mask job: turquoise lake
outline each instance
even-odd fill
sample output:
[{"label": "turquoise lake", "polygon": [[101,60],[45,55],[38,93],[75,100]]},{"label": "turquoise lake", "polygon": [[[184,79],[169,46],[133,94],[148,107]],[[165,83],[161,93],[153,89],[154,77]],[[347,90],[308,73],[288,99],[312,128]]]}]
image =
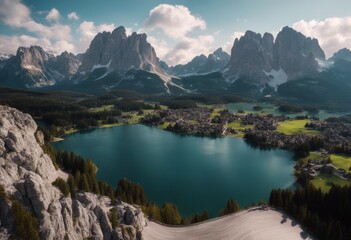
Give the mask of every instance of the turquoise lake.
[{"label": "turquoise lake", "polygon": [[104,180],[116,187],[118,180],[125,177],[133,181],[142,184],[150,201],[154,201],[161,206],[165,202],[171,202],[176,204],[181,214],[189,216],[207,209],[211,216],[216,216],[221,208],[225,206],[227,200],[232,197],[238,201],[241,206],[247,206],[260,200],[267,200],[272,188],[288,188],[293,186],[294,182],[293,170],[294,166],[293,153],[282,150],[264,150],[252,147],[243,140],[236,138],[215,138],[178,135],[153,127],[139,124],[79,132],[66,136],[64,141],[54,143],[55,148],[71,151],[93,160],[99,169],[97,174],[99,179]]}]

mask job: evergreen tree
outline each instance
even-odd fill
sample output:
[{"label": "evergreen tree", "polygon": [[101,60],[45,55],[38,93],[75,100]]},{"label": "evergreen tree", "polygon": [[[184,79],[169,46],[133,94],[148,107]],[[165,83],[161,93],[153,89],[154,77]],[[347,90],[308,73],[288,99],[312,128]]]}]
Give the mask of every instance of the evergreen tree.
[{"label": "evergreen tree", "polygon": [[75,182],[77,186],[78,189],[82,189],[81,180],[81,172],[78,170],[75,174],[74,176]]},{"label": "evergreen tree", "polygon": [[20,203],[16,201],[14,201],[12,206],[12,210],[14,219],[14,224],[16,239],[21,239],[25,240],[29,239],[34,240],[40,240],[38,228],[38,222],[36,218],[31,215],[26,209],[22,207]]},{"label": "evergreen tree", "polygon": [[169,224],[176,225],[180,223],[181,218],[177,208],[174,204],[169,203],[165,203],[163,207],[161,212],[162,222]]},{"label": "evergreen tree", "polygon": [[147,207],[147,214],[149,217],[149,218],[157,221],[161,221],[161,212],[158,206],[154,203],[149,203]]},{"label": "evergreen tree", "polygon": [[118,215],[116,208],[111,208],[109,215],[109,219],[113,228],[117,228],[119,226]]},{"label": "evergreen tree", "polygon": [[75,196],[75,192],[77,188],[74,177],[70,174],[69,175],[67,182],[69,186],[71,197],[74,198]]},{"label": "evergreen tree", "polygon": [[83,173],[81,179],[81,189],[85,192],[90,192],[90,187],[86,176],[85,173]]},{"label": "evergreen tree", "polygon": [[66,181],[61,178],[57,178],[52,184],[53,185],[58,188],[59,188],[61,192],[62,192],[65,197],[67,197],[68,196],[70,192],[70,188],[68,184],[67,185]]}]

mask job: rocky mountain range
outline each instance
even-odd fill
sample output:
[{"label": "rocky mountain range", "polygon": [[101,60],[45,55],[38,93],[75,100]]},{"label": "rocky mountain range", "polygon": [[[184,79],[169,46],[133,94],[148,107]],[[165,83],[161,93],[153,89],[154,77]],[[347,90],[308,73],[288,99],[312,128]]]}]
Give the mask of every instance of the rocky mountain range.
[{"label": "rocky mountain range", "polygon": [[68,80],[74,75],[75,75],[80,64],[80,62],[75,55],[65,52],[58,56],[57,57],[44,51],[40,46],[32,46],[28,48],[24,47],[18,48],[16,55],[8,58],[3,64],[3,66],[0,70],[0,81],[2,85],[14,87],[27,88],[51,86],[64,80]]},{"label": "rocky mountain range", "polygon": [[[111,204],[111,200],[106,197],[79,191],[74,198],[65,197],[59,189],[53,186],[52,182],[58,178],[67,179],[68,175],[60,170],[56,170],[49,156],[43,152],[41,145],[43,145],[43,134],[37,130],[37,125],[30,116],[15,109],[0,105],[0,183],[3,190],[0,193],[0,239],[14,239],[15,224],[14,203],[19,203],[24,209],[32,214],[38,219],[40,239],[140,239],[142,229],[147,224],[141,209],[122,202]],[[116,208],[118,215],[119,226],[113,228],[108,215],[111,208]]]},{"label": "rocky mountain range", "polygon": [[[297,98],[295,87],[306,79],[323,86],[315,87],[315,91],[324,92],[331,88],[328,84],[334,86],[336,93],[339,88],[349,89],[349,75],[347,69],[351,55],[349,49],[342,49],[331,58],[326,60],[325,55],[317,40],[307,37],[291,28],[285,27],[278,33],[275,39],[271,33],[260,34],[248,30],[240,39],[235,40],[230,56],[220,48],[208,56],[202,55],[196,57],[187,64],[169,67],[166,63],[159,60],[154,49],[148,41],[146,34],[140,34],[134,33],[127,37],[125,27],[118,27],[114,31],[98,33],[92,41],[88,49],[85,53],[76,56],[70,53],[65,52],[58,56],[47,53],[41,47],[35,46],[28,48],[20,47],[15,56],[5,56],[0,59],[0,85],[21,88],[40,88],[77,91],[97,94],[116,89],[125,89],[150,94],[186,94],[190,93],[211,94],[233,94],[253,97],[279,95],[280,97]],[[303,84],[305,89],[311,88],[311,84]],[[338,79],[338,84],[333,83],[333,79]],[[336,63],[341,60],[347,63]],[[290,86],[288,91],[285,86]]]},{"label": "rocky mountain range", "polygon": [[0,69],[2,69],[6,63],[8,59],[12,57],[14,55],[10,54],[0,53]]},{"label": "rocky mountain range", "polygon": [[351,51],[349,49],[345,48],[341,49],[337,52],[333,54],[333,55],[329,60],[333,61],[342,60],[351,61]]},{"label": "rocky mountain range", "polygon": [[222,48],[219,48],[207,57],[203,54],[195,57],[188,63],[184,65],[179,64],[179,65],[169,67],[166,62],[161,62],[161,67],[169,74],[175,76],[182,76],[189,75],[204,74],[219,71],[227,64],[231,56],[225,52],[224,52]]},{"label": "rocky mountain range", "polygon": [[278,34],[275,40],[272,34],[266,33],[262,35],[248,30],[243,37],[235,40],[231,55],[231,59],[223,71],[226,78],[232,83],[239,79],[245,83],[251,85],[255,85],[263,90],[267,85],[276,89],[279,85],[291,80],[316,74],[319,67],[317,60],[325,61],[325,55],[318,43],[318,40],[309,38],[294,30],[288,27],[284,27]]},{"label": "rocky mountain range", "polygon": [[118,72],[124,73],[131,69],[135,69],[147,71],[158,75],[165,81],[169,80],[168,76],[160,67],[159,60],[153,47],[148,43],[146,34],[138,34],[134,32],[132,35],[128,36],[124,27],[117,27],[112,33],[108,32],[98,33],[92,41],[89,48],[83,56],[81,65],[79,69],[80,74],[84,75],[100,68],[105,68],[107,72],[117,71]]}]

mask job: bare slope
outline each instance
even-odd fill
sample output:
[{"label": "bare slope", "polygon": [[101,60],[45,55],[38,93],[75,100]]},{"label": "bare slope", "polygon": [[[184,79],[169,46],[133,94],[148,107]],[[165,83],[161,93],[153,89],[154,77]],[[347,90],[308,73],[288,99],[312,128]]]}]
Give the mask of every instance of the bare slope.
[{"label": "bare slope", "polygon": [[148,222],[142,233],[144,240],[158,240],[193,239],[206,239],[237,240],[275,240],[287,239],[291,240],[304,239],[312,239],[309,235],[300,228],[302,227],[294,221],[290,219],[282,213],[274,210],[263,211],[258,208],[247,210],[234,214],[186,227],[170,227],[161,225],[154,222]]}]

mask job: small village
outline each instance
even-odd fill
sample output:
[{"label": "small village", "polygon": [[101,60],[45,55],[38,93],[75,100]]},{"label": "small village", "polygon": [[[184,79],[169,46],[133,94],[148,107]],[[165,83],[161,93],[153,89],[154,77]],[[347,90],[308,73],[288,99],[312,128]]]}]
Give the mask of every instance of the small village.
[{"label": "small village", "polygon": [[328,155],[328,153],[324,149],[320,149],[318,152],[322,159],[321,160],[317,160],[309,159],[307,163],[302,169],[301,173],[306,176],[312,179],[317,178],[320,174],[324,174],[333,175],[339,178],[351,180],[351,173],[342,168],[338,168],[333,165],[331,160]]},{"label": "small village", "polygon": [[304,128],[318,132],[318,135],[312,135],[301,132],[297,132],[293,134],[287,134],[277,131],[278,126],[283,122],[291,120],[287,115],[281,115],[250,113],[246,114],[242,111],[234,113],[226,109],[215,110],[214,108],[204,107],[195,107],[197,108],[179,109],[169,109],[157,110],[145,116],[140,122],[160,126],[166,130],[181,134],[221,137],[224,136],[241,136],[250,144],[263,148],[277,148],[290,150],[294,151],[302,145],[314,141],[316,145],[323,146],[316,151],[320,158],[318,159],[309,159],[303,165],[301,169],[301,174],[311,179],[315,179],[322,174],[330,176],[332,175],[344,180],[351,180],[351,174],[349,169],[337,168],[330,159],[329,153],[334,152],[338,152],[347,153],[351,148],[351,124],[346,123],[321,121],[315,118],[308,119],[304,115],[295,118],[309,120],[304,127]]}]

